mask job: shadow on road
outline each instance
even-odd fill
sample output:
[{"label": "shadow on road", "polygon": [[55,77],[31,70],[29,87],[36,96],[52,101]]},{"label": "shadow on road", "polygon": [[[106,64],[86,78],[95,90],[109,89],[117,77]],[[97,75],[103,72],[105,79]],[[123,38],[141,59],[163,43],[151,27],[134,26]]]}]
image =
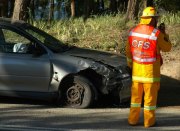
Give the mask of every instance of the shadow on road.
[{"label": "shadow on road", "polygon": [[[164,75],[161,75],[161,85],[158,96],[157,106],[160,107],[176,106],[180,106],[180,81]],[[101,108],[106,108],[107,106],[107,108],[111,107],[116,108],[114,107],[120,108],[118,107],[122,108],[126,108],[129,107],[130,103],[129,105],[130,102],[119,104],[116,100],[112,98],[113,99],[106,98],[102,98],[99,103],[96,104],[96,107],[100,108],[103,107]],[[143,106],[143,101],[142,104]]]},{"label": "shadow on road", "polygon": [[[176,106],[180,106],[180,81],[164,75],[161,75],[161,82],[160,86],[161,85],[158,96],[157,106],[160,107]],[[130,102],[119,104],[116,100],[107,98],[102,98],[99,103],[97,103],[96,107],[100,108],[103,107],[101,108],[106,108],[106,107],[108,108],[110,107],[117,108],[115,107],[120,108],[118,107],[122,108],[126,108],[129,107],[130,103],[129,105]],[[142,104],[143,106],[143,101]]]},{"label": "shadow on road", "polygon": [[[180,81],[169,77],[167,76],[162,75],[161,78],[161,87],[159,92],[157,106],[159,107],[176,106],[180,106]],[[37,105],[41,105],[43,109],[43,107],[49,107],[51,108],[58,107],[54,104],[56,103],[45,101],[36,100],[26,99],[17,98],[7,97],[0,97],[0,103],[15,104],[24,104]],[[129,108],[130,102],[128,102],[120,104],[119,103],[117,99],[110,96],[106,97],[103,97],[98,101],[94,104],[92,108]]]},{"label": "shadow on road", "polygon": [[162,107],[167,106],[180,106],[180,81],[169,77],[167,76],[162,75],[161,78],[161,86],[158,97],[158,106]]}]

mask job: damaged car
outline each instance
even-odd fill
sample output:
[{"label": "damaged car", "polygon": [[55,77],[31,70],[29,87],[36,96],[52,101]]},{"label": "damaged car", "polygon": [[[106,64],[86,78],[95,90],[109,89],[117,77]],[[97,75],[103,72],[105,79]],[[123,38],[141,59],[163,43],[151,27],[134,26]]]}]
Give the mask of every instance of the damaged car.
[{"label": "damaged car", "polygon": [[100,51],[70,46],[58,40],[52,36],[37,28],[23,21],[14,21],[2,18],[0,21],[0,96],[5,96],[37,99],[50,100],[55,100],[60,105],[64,107],[77,108],[85,108],[89,107],[103,95],[109,96],[107,95],[115,96],[120,102],[124,102],[130,100],[130,95],[131,77],[130,72],[127,66],[126,59],[123,55],[119,55]]}]

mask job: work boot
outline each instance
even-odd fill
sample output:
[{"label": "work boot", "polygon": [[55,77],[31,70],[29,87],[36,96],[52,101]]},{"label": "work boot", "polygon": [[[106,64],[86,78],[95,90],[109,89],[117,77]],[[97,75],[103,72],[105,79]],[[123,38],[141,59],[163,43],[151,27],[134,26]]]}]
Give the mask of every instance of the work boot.
[{"label": "work boot", "polygon": [[128,120],[128,124],[131,126],[137,126],[139,124],[137,123],[130,123]]},{"label": "work boot", "polygon": [[157,125],[156,121],[154,124],[150,125],[144,125],[145,128],[153,127],[157,126]]}]

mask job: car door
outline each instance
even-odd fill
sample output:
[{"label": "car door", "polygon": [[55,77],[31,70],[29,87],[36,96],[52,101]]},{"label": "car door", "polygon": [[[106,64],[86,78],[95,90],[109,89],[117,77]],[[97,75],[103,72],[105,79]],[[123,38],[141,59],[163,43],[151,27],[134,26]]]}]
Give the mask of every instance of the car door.
[{"label": "car door", "polygon": [[30,48],[35,42],[27,38],[23,35],[20,33],[18,33],[10,28],[6,28],[0,27],[0,31],[2,39],[2,43],[0,39],[0,90],[7,91],[30,91],[43,92],[47,92],[50,81],[50,72],[51,70],[49,58],[47,53],[44,53],[40,56],[33,57],[32,51],[29,51]]}]

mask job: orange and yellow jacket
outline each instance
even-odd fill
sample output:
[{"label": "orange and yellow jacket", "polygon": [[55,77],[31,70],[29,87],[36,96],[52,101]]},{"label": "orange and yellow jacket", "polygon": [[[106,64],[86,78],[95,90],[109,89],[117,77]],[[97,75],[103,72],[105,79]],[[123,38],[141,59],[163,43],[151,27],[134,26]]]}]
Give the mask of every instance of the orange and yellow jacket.
[{"label": "orange and yellow jacket", "polygon": [[[161,57],[157,57],[156,61],[152,63],[148,64],[139,63],[133,60],[133,58],[131,48],[130,40],[129,38],[126,44],[126,54],[128,66],[132,69],[132,81],[140,82],[144,83],[148,83],[159,82],[160,80],[160,68],[162,59]],[[161,56],[160,51],[167,52],[171,50],[171,43],[167,34],[164,34],[159,31],[158,36],[157,34],[156,47],[157,56]],[[145,36],[147,35],[149,31],[147,29],[147,33],[143,34],[143,36]],[[137,26],[141,26],[141,25],[139,25]]]}]

